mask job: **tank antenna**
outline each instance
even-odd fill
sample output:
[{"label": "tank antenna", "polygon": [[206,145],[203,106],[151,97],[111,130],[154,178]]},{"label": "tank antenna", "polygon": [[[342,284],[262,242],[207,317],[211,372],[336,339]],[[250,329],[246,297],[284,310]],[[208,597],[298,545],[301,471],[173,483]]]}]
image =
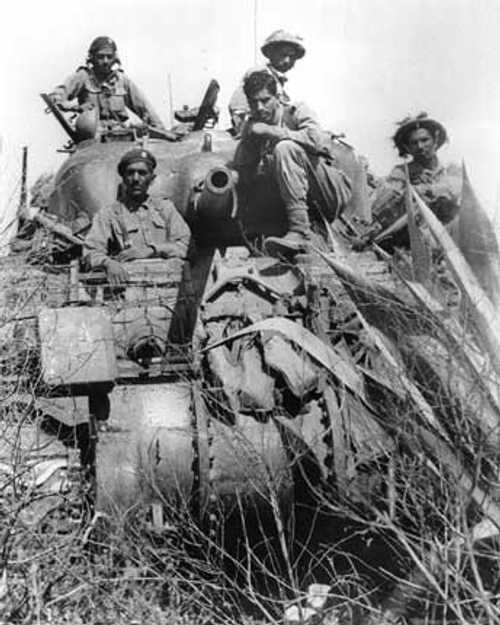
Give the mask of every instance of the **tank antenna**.
[{"label": "tank antenna", "polygon": [[172,127],[174,122],[173,105],[173,91],[172,86],[171,73],[169,72],[167,77],[168,81],[169,107],[169,119],[170,127]]},{"label": "tank antenna", "polygon": [[28,202],[27,183],[27,170],[28,148],[27,146],[23,146],[22,151],[21,179],[20,190],[20,194],[18,210],[18,216],[21,222],[27,219]]},{"label": "tank antenna", "polygon": [[258,0],[254,0],[254,33],[254,65],[258,64],[257,63],[257,54],[258,50],[257,41],[257,22],[258,4]]}]

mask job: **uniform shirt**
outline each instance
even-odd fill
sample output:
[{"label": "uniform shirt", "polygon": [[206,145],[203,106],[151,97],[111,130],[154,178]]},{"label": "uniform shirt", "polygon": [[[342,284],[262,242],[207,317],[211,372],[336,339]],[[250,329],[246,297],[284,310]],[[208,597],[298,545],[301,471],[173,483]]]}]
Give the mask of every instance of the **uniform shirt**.
[{"label": "uniform shirt", "polygon": [[53,94],[56,104],[77,98],[79,105],[91,103],[99,109],[99,119],[104,120],[114,120],[120,122],[128,121],[127,107],[145,123],[160,130],[165,130],[162,122],[135,84],[120,70],[113,70],[104,80],[98,79],[93,70],[86,67],[81,67],[66,80],[63,85],[57,86]]},{"label": "uniform shirt", "polygon": [[156,250],[155,256],[166,257],[177,257],[182,258],[186,256],[190,238],[190,229],[171,201],[167,199],[153,198],[149,196],[139,207],[131,209],[118,201],[109,206],[102,209],[95,215],[91,228],[85,240],[85,247],[91,269],[104,266],[107,260],[128,247],[154,246]]},{"label": "uniform shirt", "polygon": [[288,79],[284,74],[279,72],[269,63],[267,65],[254,67],[245,72],[243,80],[234,92],[230,99],[228,107],[231,115],[235,114],[244,115],[250,111],[247,99],[243,89],[243,82],[248,75],[256,71],[267,71],[276,79],[277,87],[277,93],[278,97],[282,103],[289,103],[290,99],[285,91],[284,86]]},{"label": "uniform shirt", "polygon": [[[441,221],[446,224],[458,214],[462,185],[462,172],[459,166],[452,163],[445,166],[438,161],[437,168],[431,169],[425,168],[420,164],[413,161],[408,164],[409,179],[416,191]],[[403,214],[406,209],[403,201],[406,183],[404,164],[394,166],[394,168],[376,191],[372,206],[373,215],[385,228]]]},{"label": "uniform shirt", "polygon": [[[287,139],[296,142],[311,156],[323,155],[332,159],[329,151],[327,138],[320,126],[313,112],[304,103],[284,104],[278,109],[276,119],[273,125],[279,125],[284,131],[282,139]],[[250,132],[253,121],[250,117],[244,124],[241,137],[234,158],[233,165],[239,172],[243,182],[247,181],[256,172],[260,164],[266,170],[268,158],[272,158],[273,149],[278,141],[254,135]]]}]

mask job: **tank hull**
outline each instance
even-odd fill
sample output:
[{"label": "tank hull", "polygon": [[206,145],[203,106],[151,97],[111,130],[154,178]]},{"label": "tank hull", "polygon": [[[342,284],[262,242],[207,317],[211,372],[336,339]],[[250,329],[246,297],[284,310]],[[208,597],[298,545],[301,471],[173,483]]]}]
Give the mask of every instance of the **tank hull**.
[{"label": "tank hull", "polygon": [[274,422],[260,423],[250,417],[238,416],[232,425],[212,419],[201,397],[196,383],[178,382],[143,385],[118,386],[110,395],[111,412],[106,431],[99,433],[98,451],[96,463],[97,507],[102,511],[123,514],[138,507],[157,502],[190,511],[200,518],[205,518],[215,499],[219,510],[223,507],[226,515],[236,507],[238,500],[255,509],[268,507],[273,495],[284,505],[291,500],[292,488],[290,462],[279,429]]}]

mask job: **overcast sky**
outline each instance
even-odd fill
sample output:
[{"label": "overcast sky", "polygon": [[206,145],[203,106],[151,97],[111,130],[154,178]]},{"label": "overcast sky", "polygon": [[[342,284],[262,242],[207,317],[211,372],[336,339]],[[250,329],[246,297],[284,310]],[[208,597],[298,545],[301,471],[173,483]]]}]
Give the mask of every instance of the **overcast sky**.
[{"label": "overcast sky", "polygon": [[[281,27],[302,35],[308,52],[290,74],[289,92],[294,98],[306,101],[317,113],[324,127],[346,134],[347,140],[368,157],[375,172],[384,175],[398,159],[390,141],[396,120],[425,109],[448,127],[451,143],[439,153],[443,160],[466,160],[474,186],[490,211],[496,203],[500,172],[500,0],[257,0],[257,41],[259,45],[270,32]],[[65,141],[65,136],[51,117],[44,114],[39,92],[50,90],[83,63],[89,43],[97,35],[108,35],[116,40],[124,69],[147,95],[165,122],[169,123],[168,73],[172,78],[174,107],[197,105],[210,78],[217,78],[221,85],[219,104],[225,125],[227,101],[245,69],[254,64],[254,0],[20,0],[3,4],[0,31],[2,91],[0,115],[5,159],[18,155],[22,144],[30,146],[30,183],[42,172],[55,168],[63,157],[55,152]]]}]

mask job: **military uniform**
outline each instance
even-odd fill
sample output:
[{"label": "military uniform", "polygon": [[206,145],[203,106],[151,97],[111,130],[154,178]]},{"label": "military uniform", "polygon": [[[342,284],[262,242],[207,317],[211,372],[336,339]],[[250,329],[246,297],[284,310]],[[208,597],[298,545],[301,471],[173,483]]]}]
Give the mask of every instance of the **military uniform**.
[{"label": "military uniform", "polygon": [[[228,108],[234,131],[238,134],[245,118],[250,112],[246,96],[244,92],[243,85],[247,76],[256,71],[267,71],[275,78],[277,86],[277,94],[280,101],[284,104],[288,104],[290,99],[285,90],[285,84],[288,79],[285,74],[276,69],[270,62],[265,65],[252,68],[245,72],[242,82],[234,92],[229,102]],[[295,48],[295,58],[300,60],[305,54],[305,49],[301,37],[280,29],[270,34],[264,42],[261,48],[263,55],[270,59],[273,48],[284,44]]]},{"label": "military uniform", "polygon": [[162,131],[166,130],[160,119],[135,84],[125,75],[121,69],[115,69],[103,80],[98,78],[91,67],[81,67],[61,85],[56,88],[53,94],[54,102],[58,104],[77,98],[79,105],[91,104],[98,109],[101,122],[115,122],[122,123],[128,120],[127,108],[140,117],[142,121],[150,126]]},{"label": "military uniform", "polygon": [[244,75],[242,82],[234,92],[230,99],[228,107],[230,115],[232,119],[236,116],[240,116],[243,118],[249,114],[250,110],[246,96],[244,92],[243,85],[244,80],[247,76],[256,71],[267,71],[276,79],[277,89],[277,95],[281,102],[285,104],[290,102],[290,99],[285,90],[285,83],[289,80],[283,73],[279,72],[269,63],[262,66],[257,66],[248,70]]},{"label": "military uniform", "polygon": [[173,257],[182,258],[186,256],[190,239],[190,229],[171,201],[167,199],[160,199],[149,196],[139,207],[131,209],[120,202],[116,202],[110,206],[102,209],[95,215],[92,226],[85,240],[85,248],[90,267],[94,269],[105,266],[108,259],[131,247],[151,246],[154,250],[154,256],[166,258]]},{"label": "military uniform", "polygon": [[234,165],[240,175],[241,182],[246,185],[259,173],[267,174],[275,180],[278,186],[280,195],[285,205],[290,231],[301,233],[307,235],[309,231],[307,204],[308,197],[316,201],[325,218],[331,222],[343,209],[351,196],[351,180],[336,167],[328,148],[328,141],[311,110],[305,104],[282,104],[278,110],[279,117],[275,123],[284,130],[283,139],[276,141],[251,134],[252,119],[247,120],[243,128],[242,135],[234,157]]},{"label": "military uniform", "polygon": [[[462,185],[462,172],[460,167],[455,164],[444,165],[439,162],[434,169],[425,168],[419,163],[413,161],[408,164],[409,179],[417,192],[436,215],[442,223],[447,224],[458,214]],[[404,197],[406,182],[404,165],[396,165],[377,190],[374,197],[372,207],[372,214],[383,230],[406,212]]]}]

